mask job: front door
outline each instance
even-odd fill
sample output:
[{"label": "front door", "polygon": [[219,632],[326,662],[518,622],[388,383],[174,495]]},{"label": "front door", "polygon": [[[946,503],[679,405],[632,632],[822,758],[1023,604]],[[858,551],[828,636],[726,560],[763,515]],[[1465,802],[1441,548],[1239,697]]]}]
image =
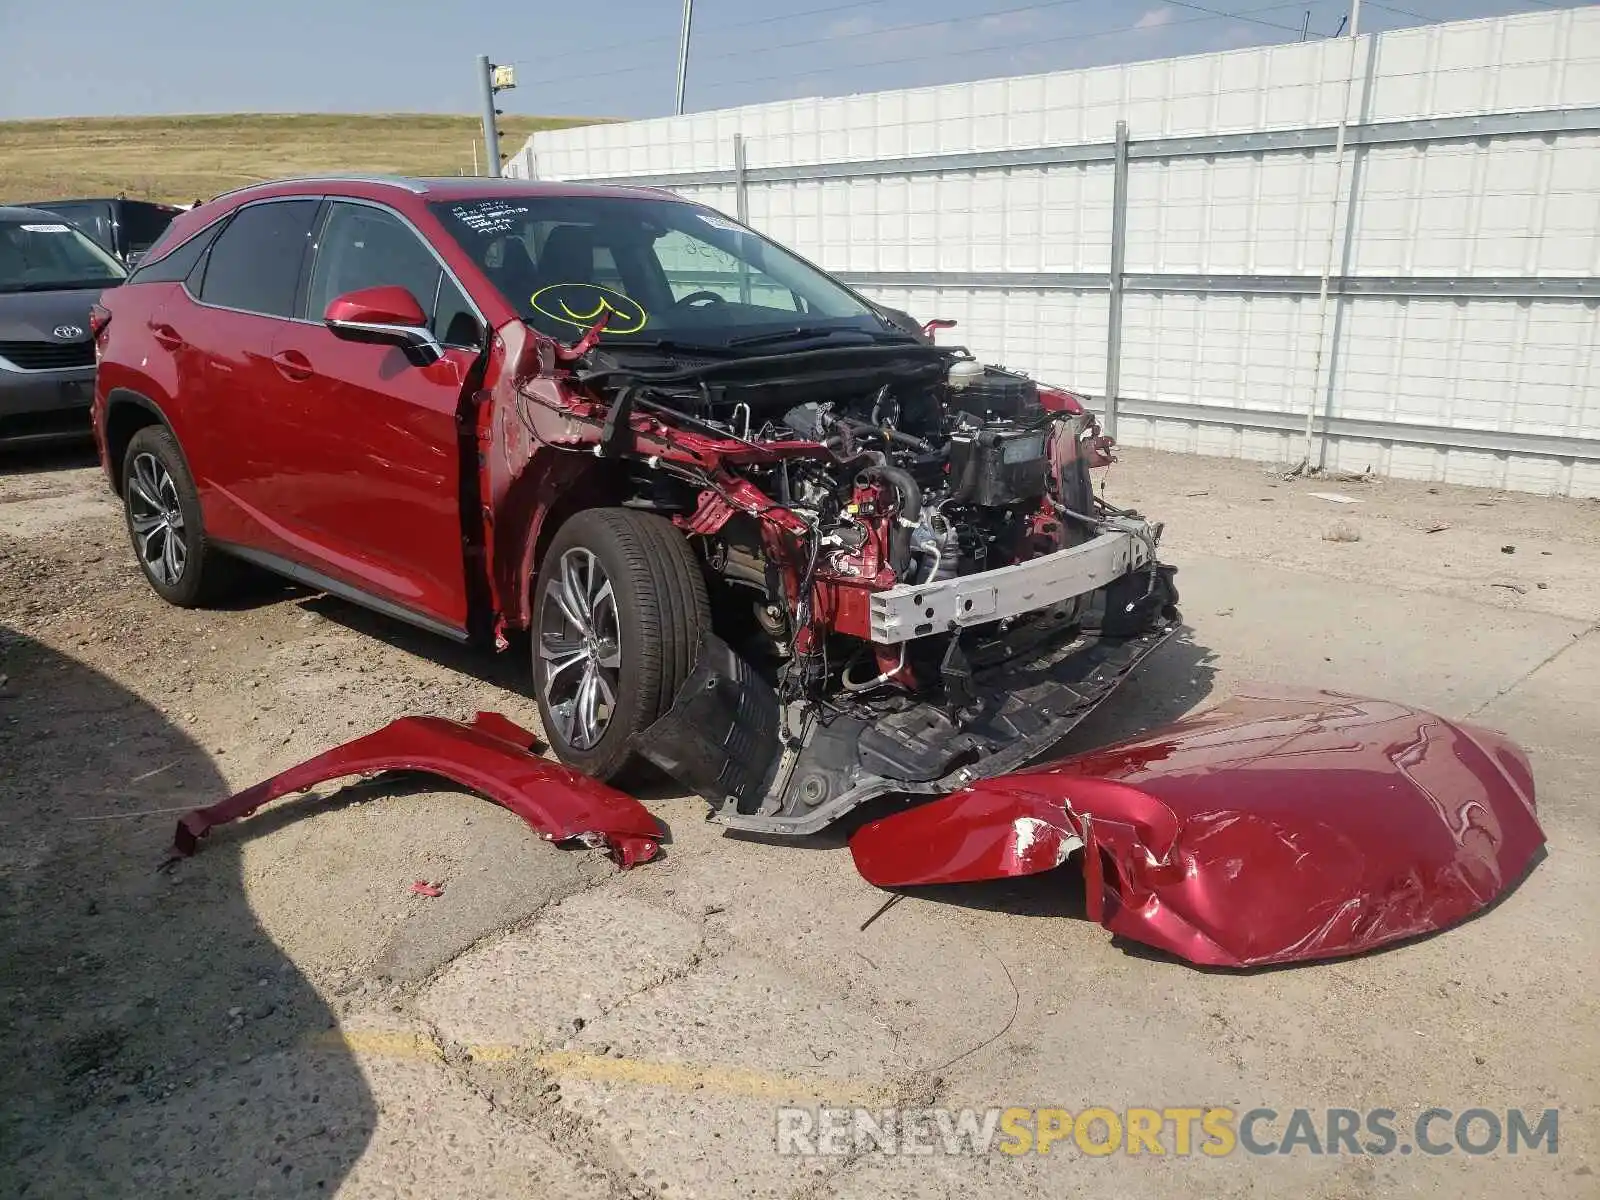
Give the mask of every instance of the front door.
[{"label": "front door", "polygon": [[[280,326],[271,357],[277,379],[272,400],[278,419],[298,431],[295,453],[280,466],[278,495],[304,551],[316,559],[306,564],[459,632],[469,625],[462,513],[462,443],[458,417],[483,337],[482,323],[442,264],[407,222],[387,208],[359,201],[332,200],[321,220],[299,319]],[[446,352],[437,362],[420,366],[399,347],[344,341],[320,323],[328,302],[343,293],[380,285],[405,286],[429,315]]]}]

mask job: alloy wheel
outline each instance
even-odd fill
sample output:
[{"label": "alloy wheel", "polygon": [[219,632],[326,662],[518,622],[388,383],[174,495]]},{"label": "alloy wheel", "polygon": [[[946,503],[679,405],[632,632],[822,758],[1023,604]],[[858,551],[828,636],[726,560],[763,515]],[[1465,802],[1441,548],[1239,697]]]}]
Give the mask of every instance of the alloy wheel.
[{"label": "alloy wheel", "polygon": [[128,481],[128,518],[142,564],[151,577],[167,587],[174,587],[182,577],[187,563],[184,519],[175,483],[167,469],[154,454],[140,453],[134,459]]},{"label": "alloy wheel", "polygon": [[555,565],[556,575],[545,591],[538,627],[538,649],[545,702],[557,728],[553,732],[574,750],[591,750],[600,742],[615,712],[620,689],[621,642],[616,600],[612,585],[595,555],[581,546],[567,550]]}]

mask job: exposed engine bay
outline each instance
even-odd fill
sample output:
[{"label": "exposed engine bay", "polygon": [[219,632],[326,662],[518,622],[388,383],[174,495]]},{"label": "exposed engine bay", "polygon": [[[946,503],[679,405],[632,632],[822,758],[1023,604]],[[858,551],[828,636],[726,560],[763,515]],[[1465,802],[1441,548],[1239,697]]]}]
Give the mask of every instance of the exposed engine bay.
[{"label": "exposed engine bay", "polygon": [[773,833],[812,833],[873,796],[891,792],[938,793],[1012,768],[1055,743],[1176,627],[1174,571],[1156,560],[1161,527],[1095,497],[1088,469],[1110,461],[1110,444],[1078,399],[919,336],[794,338],[779,352],[585,342],[559,352],[570,365],[570,386],[551,394],[525,374],[521,417],[532,440],[617,460],[626,477],[624,504],[668,514],[696,548],[710,591],[714,631],[703,636],[693,672],[667,713],[636,739],[638,752],[711,803],[717,820],[734,827]]}]

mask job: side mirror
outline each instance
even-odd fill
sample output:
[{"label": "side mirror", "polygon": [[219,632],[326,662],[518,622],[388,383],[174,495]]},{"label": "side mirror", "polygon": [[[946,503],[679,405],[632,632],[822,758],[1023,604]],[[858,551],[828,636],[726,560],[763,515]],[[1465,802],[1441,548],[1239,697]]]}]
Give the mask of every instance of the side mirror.
[{"label": "side mirror", "polygon": [[336,297],[327,305],[323,320],[328,329],[343,340],[399,346],[414,360],[425,366],[443,357],[443,347],[431,332],[426,315],[417,301],[405,287],[386,285],[353,291]]}]

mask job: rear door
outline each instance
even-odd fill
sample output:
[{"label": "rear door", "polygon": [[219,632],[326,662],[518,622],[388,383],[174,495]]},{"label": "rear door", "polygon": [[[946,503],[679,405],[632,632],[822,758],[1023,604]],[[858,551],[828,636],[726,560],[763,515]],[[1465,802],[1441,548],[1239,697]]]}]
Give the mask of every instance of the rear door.
[{"label": "rear door", "polygon": [[[462,437],[458,420],[466,387],[485,337],[482,317],[439,258],[403,216],[383,205],[352,199],[331,199],[319,224],[299,320],[281,328],[274,346],[272,367],[279,377],[274,402],[285,427],[295,430],[295,452],[280,464],[275,502],[316,557],[318,569],[457,632],[466,630],[468,615],[462,516]],[[329,302],[343,293],[383,284],[407,287],[430,318],[445,355],[431,365],[418,365],[399,347],[342,341],[320,322]]]},{"label": "rear door", "polygon": [[278,418],[280,375],[272,363],[274,342],[297,308],[303,268],[320,200],[313,197],[262,201],[243,206],[230,218],[188,280],[194,303],[169,303],[152,325],[153,338],[171,351],[183,367],[181,382],[182,440],[203,499],[209,534],[220,540],[284,554],[297,540],[282,518],[286,505],[283,472],[296,453],[297,431]]}]

